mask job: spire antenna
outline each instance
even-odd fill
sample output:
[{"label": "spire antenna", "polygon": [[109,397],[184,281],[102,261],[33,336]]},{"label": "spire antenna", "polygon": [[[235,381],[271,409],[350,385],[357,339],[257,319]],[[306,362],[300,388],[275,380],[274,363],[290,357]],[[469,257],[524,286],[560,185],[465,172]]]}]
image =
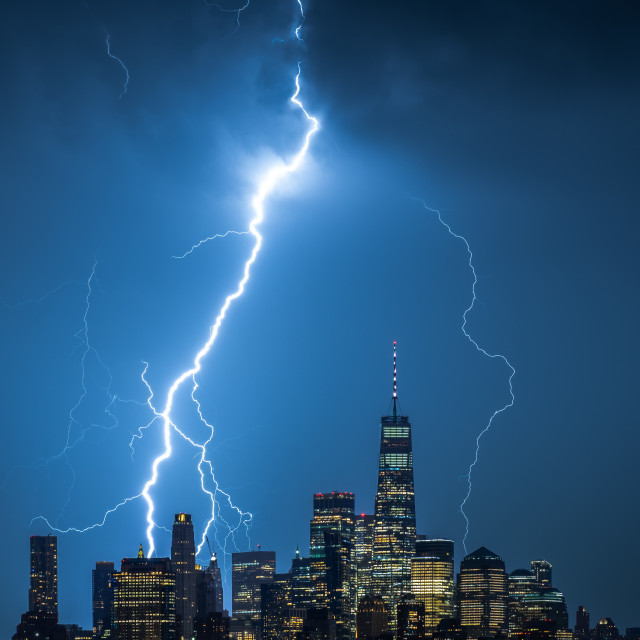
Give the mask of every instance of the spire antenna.
[{"label": "spire antenna", "polygon": [[397,416],[397,410],[396,406],[397,400],[397,368],[396,363],[397,353],[396,346],[397,344],[395,340],[393,343],[393,393],[392,397],[393,401],[393,414],[394,420]]}]

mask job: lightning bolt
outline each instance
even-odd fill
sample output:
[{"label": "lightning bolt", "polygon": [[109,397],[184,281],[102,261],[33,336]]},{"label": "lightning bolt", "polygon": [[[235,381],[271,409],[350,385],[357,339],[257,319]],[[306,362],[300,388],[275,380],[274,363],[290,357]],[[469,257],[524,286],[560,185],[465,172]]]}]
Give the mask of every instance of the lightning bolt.
[{"label": "lightning bolt", "polygon": [[216,234],[212,236],[202,239],[193,245],[190,249],[180,256],[176,255],[172,256],[172,258],[177,259],[183,259],[194,252],[197,249],[204,244],[210,241],[221,238],[225,238],[231,235],[249,235],[251,231],[241,231],[229,230],[222,234]]},{"label": "lightning bolt", "polygon": [[205,5],[210,7],[214,7],[220,11],[224,13],[236,13],[236,27],[233,32],[234,33],[239,29],[240,25],[240,16],[242,12],[248,8],[250,4],[250,0],[247,0],[244,5],[237,9],[228,9],[223,7],[217,3],[213,2],[208,2],[204,0]]},{"label": "lightning bolt", "polygon": [[428,211],[436,215],[438,220],[451,236],[464,243],[468,256],[468,265],[473,275],[472,294],[471,302],[464,312],[461,328],[464,335],[477,351],[489,358],[503,360],[510,372],[508,380],[510,399],[505,405],[495,410],[484,427],[477,436],[475,455],[469,467],[466,477],[468,485],[467,492],[459,508],[465,522],[465,532],[463,540],[463,546],[466,554],[467,550],[466,542],[469,534],[470,523],[469,518],[464,508],[470,498],[472,490],[472,473],[479,460],[480,443],[482,438],[491,427],[495,418],[514,405],[515,398],[512,381],[516,371],[507,358],[499,353],[490,353],[480,346],[467,330],[467,317],[474,307],[477,300],[476,290],[478,279],[473,263],[473,255],[469,243],[465,237],[454,232],[450,226],[443,218],[439,210],[428,207],[423,199],[407,194],[411,199],[420,203]]},{"label": "lightning bolt", "polygon": [[0,297],[0,304],[10,311],[14,311],[22,307],[30,305],[37,305],[56,293],[61,290],[71,285],[82,285],[83,283],[77,280],[68,280],[47,291],[40,296],[26,299],[13,304],[8,303],[3,297]]},{"label": "lightning bolt", "polygon": [[112,59],[118,62],[124,71],[126,75],[124,86],[119,98],[120,99],[127,93],[128,85],[130,79],[129,70],[120,58],[112,54],[110,48],[110,36],[108,33],[105,40],[107,48],[107,55]]},{"label": "lightning bolt", "polygon": [[[299,97],[302,66],[299,62],[295,79],[295,90],[289,101],[304,115],[308,125],[302,144],[298,151],[288,162],[282,161],[268,171],[260,181],[252,201],[253,216],[247,231],[231,231],[202,239],[181,256],[173,256],[178,259],[183,259],[206,242],[232,234],[253,236],[253,247],[244,265],[243,274],[234,291],[227,296],[210,329],[209,337],[194,357],[193,364],[176,378],[169,388],[164,406],[160,411],[155,404],[153,390],[146,377],[149,364],[145,363],[141,378],[148,391],[147,404],[153,416],[147,424],[139,428],[130,441],[132,456],[134,441],[143,437],[144,433],[157,421],[162,422],[163,451],[153,461],[148,479],[139,493],[126,498],[105,512],[102,520],[84,528],[71,527],[63,530],[52,526],[45,517],[39,516],[33,520],[41,519],[52,529],[60,533],[75,532],[82,533],[104,525],[111,514],[126,504],[143,498],[147,506],[147,526],[148,556],[152,556],[156,549],[153,534],[155,528],[162,528],[154,519],[155,506],[151,493],[158,480],[161,465],[173,455],[172,435],[176,434],[196,450],[202,491],[209,497],[211,508],[196,554],[200,554],[209,530],[213,524],[218,540],[216,522],[221,521],[227,532],[222,548],[229,540],[235,544],[235,534],[243,528],[247,531],[253,515],[245,513],[233,504],[230,495],[220,488],[215,478],[213,464],[207,456],[207,447],[213,436],[214,428],[204,417],[197,395],[198,385],[196,377],[202,368],[202,362],[212,349],[218,336],[220,328],[233,302],[243,295],[262,245],[263,239],[259,229],[265,218],[265,201],[286,178],[297,171],[307,154],[311,139],[319,128],[319,121],[307,112]],[[199,442],[188,436],[172,419],[172,411],[176,395],[186,382],[191,386],[190,396],[195,406],[200,421],[208,430],[208,438],[203,442]],[[223,516],[221,501],[237,518],[237,523],[231,523]],[[299,33],[302,22],[296,31],[296,38],[302,42]],[[302,21],[304,17],[301,4],[298,0]]]}]

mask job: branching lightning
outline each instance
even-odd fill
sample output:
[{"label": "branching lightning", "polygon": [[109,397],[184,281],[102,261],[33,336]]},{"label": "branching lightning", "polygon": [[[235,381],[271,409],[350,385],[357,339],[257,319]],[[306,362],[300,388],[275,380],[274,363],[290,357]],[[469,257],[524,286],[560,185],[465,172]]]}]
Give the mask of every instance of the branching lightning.
[{"label": "branching lightning", "polygon": [[497,353],[490,353],[480,346],[467,330],[467,317],[474,307],[477,300],[476,288],[478,279],[473,263],[473,255],[469,243],[465,237],[454,232],[438,210],[428,207],[423,199],[409,195],[415,201],[420,202],[426,210],[436,215],[440,223],[451,236],[463,242],[468,254],[468,265],[473,275],[472,298],[470,305],[466,308],[463,314],[463,322],[461,328],[464,335],[474,347],[478,351],[488,358],[502,360],[507,366],[510,372],[508,380],[510,399],[505,405],[493,412],[485,426],[476,438],[476,447],[474,459],[470,465],[466,476],[468,487],[467,492],[460,506],[460,511],[465,521],[465,532],[463,540],[463,546],[467,554],[466,542],[469,533],[470,521],[464,508],[470,498],[472,489],[472,472],[479,459],[480,441],[491,427],[494,420],[497,416],[513,406],[515,399],[512,382],[516,370],[504,355]]},{"label": "branching lightning", "polygon": [[240,25],[240,16],[242,12],[248,8],[250,4],[250,0],[246,0],[244,5],[237,9],[228,9],[223,7],[217,3],[213,2],[207,2],[207,0],[203,0],[206,6],[213,7],[224,13],[236,13],[236,27],[233,32],[234,33],[239,29]]},{"label": "branching lightning", "polygon": [[108,33],[106,36],[107,55],[112,59],[118,62],[124,71],[126,75],[125,81],[122,92],[119,97],[120,99],[127,93],[128,85],[130,78],[129,70],[120,58],[116,56],[111,53],[110,44],[110,36]]},{"label": "branching lightning", "polygon": [[82,285],[83,283],[77,280],[68,280],[47,291],[37,298],[28,298],[13,304],[8,303],[4,298],[0,297],[0,304],[6,309],[10,311],[14,311],[25,306],[32,305],[37,305],[56,293],[61,290],[71,285]]},{"label": "branching lightning", "polygon": [[178,259],[183,259],[194,252],[197,249],[204,244],[210,241],[221,238],[225,238],[231,235],[248,235],[252,232],[248,231],[241,231],[229,230],[222,234],[216,234],[212,236],[202,239],[196,243],[187,251],[181,255],[175,255],[171,258]]},{"label": "branching lightning", "polygon": [[[319,121],[307,112],[299,98],[300,90],[301,63],[298,63],[294,93],[289,100],[304,116],[308,125],[302,144],[297,153],[287,162],[281,161],[267,172],[258,184],[256,192],[252,200],[253,217],[246,231],[230,231],[202,239],[182,255],[173,257],[182,260],[205,243],[216,238],[222,238],[232,234],[253,236],[253,247],[243,269],[241,278],[233,292],[227,296],[210,329],[208,339],[196,354],[192,365],[175,379],[169,388],[164,406],[161,410],[157,407],[153,390],[146,377],[149,366],[145,361],[141,379],[148,392],[147,404],[152,413],[152,418],[148,423],[138,429],[131,439],[130,446],[133,457],[135,441],[141,439],[149,428],[157,422],[162,422],[163,451],[152,461],[149,477],[139,493],[126,498],[105,512],[102,520],[84,528],[72,527],[63,530],[52,525],[42,516],[33,519],[42,519],[50,528],[58,532],[85,532],[104,525],[110,515],[126,504],[143,498],[147,506],[147,527],[148,555],[152,556],[156,548],[153,534],[155,528],[164,528],[154,520],[155,506],[151,491],[158,481],[162,464],[171,457],[173,450],[172,435],[176,434],[197,451],[197,468],[203,493],[207,495],[211,505],[211,512],[206,522],[196,554],[200,554],[210,527],[220,521],[226,528],[223,549],[229,540],[235,545],[236,532],[247,529],[252,517],[250,513],[245,513],[233,504],[230,495],[221,489],[216,481],[212,462],[207,456],[207,447],[212,440],[214,428],[204,417],[197,395],[198,387],[197,376],[202,368],[202,363],[213,347],[222,324],[233,302],[242,296],[250,278],[252,268],[261,249],[263,238],[259,230],[265,216],[265,201],[284,180],[289,175],[297,171],[307,154],[311,139],[319,128]],[[201,443],[188,435],[176,423],[172,417],[175,396],[187,381],[191,387],[190,396],[201,422],[208,431],[208,438]],[[221,510],[221,502],[237,519],[236,523],[227,521]],[[301,20],[300,25],[295,31],[297,39],[302,41],[299,34],[304,16],[302,5],[299,1]],[[109,39],[107,35],[108,54],[122,64],[120,60],[109,52]],[[250,6],[248,1],[238,12],[238,25],[240,12]]]}]

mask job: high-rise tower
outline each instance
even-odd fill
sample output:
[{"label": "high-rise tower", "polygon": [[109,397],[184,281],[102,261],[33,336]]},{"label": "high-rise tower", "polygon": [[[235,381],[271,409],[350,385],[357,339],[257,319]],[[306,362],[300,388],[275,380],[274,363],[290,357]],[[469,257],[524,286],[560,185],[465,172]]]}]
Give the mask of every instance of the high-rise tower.
[{"label": "high-rise tower", "polygon": [[[399,415],[397,392],[396,342],[394,341],[392,414],[381,417],[381,430],[378,487],[375,502],[372,573],[372,594],[381,596],[389,612],[394,612],[401,596],[410,593],[411,569],[411,559],[415,552],[416,530],[411,425],[407,416]],[[395,616],[390,615],[392,628]]]},{"label": "high-rise tower", "polygon": [[101,640],[108,637],[112,634],[113,620],[114,584],[114,562],[96,561],[96,567],[92,572],[92,598],[93,620],[93,633],[96,640]]},{"label": "high-rise tower", "polygon": [[350,638],[355,626],[355,609],[353,605],[355,598],[355,582],[354,543],[355,533],[354,494],[349,492],[314,493],[314,516],[310,523],[310,574],[314,606],[319,607],[328,607],[335,618],[337,638]]},{"label": "high-rise tower", "polygon": [[48,614],[54,617],[56,624],[58,619],[57,554],[57,537],[49,535],[45,536],[34,536],[30,537],[30,573],[29,610],[32,612]]},{"label": "high-rise tower", "polygon": [[181,625],[181,636],[186,639],[191,639],[193,635],[193,623],[196,612],[196,577],[194,532],[190,514],[180,513],[175,515],[172,533],[171,558],[172,567],[176,577],[176,588],[175,592],[176,608],[176,613]]}]

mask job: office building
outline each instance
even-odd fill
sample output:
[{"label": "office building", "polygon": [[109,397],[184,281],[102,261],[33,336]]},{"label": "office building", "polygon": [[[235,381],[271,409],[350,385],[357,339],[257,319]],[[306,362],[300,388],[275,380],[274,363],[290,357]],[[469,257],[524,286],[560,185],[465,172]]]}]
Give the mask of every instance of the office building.
[{"label": "office building", "polygon": [[223,610],[223,589],[221,575],[217,560],[216,554],[212,553],[208,567],[204,568],[196,565],[196,601],[195,618],[206,619],[211,613],[221,613]]},{"label": "office building", "polygon": [[371,595],[372,564],[373,554],[373,542],[375,519],[373,515],[361,514],[356,517],[355,526],[355,567],[356,595],[355,606],[356,610],[359,603],[366,595]]},{"label": "office building", "polygon": [[507,580],[504,561],[494,553],[484,547],[482,547],[464,557],[460,565],[460,572],[458,576],[458,591],[460,622],[470,639],[476,639],[480,637],[491,637],[501,635],[507,631]]},{"label": "office building", "polygon": [[422,539],[416,541],[416,556],[411,559],[411,591],[415,598],[424,604],[425,630],[427,634],[433,634],[441,620],[453,617],[455,608],[454,591],[454,541],[443,539]]},{"label": "office building", "polygon": [[356,640],[379,640],[387,635],[388,625],[389,615],[386,606],[381,598],[376,596],[365,596],[359,603],[356,616]]},{"label": "office building", "polygon": [[355,621],[355,611],[353,604],[355,597],[355,571],[354,554],[355,531],[354,494],[345,492],[315,493],[313,501],[313,518],[310,523],[310,563],[312,599],[315,608],[326,607],[331,611],[336,623],[336,632],[339,639],[350,639]]},{"label": "office building", "polygon": [[[410,593],[411,573],[411,559],[415,553],[416,530],[411,425],[408,417],[401,415],[398,409],[396,356],[396,344],[394,341],[392,413],[381,418],[381,429],[378,483],[374,512],[375,518],[373,544],[372,579],[372,593],[381,596],[389,612],[394,612],[401,595]],[[390,625],[395,626],[394,616],[390,615]]]},{"label": "office building", "polygon": [[52,535],[38,536],[30,536],[30,578],[29,601],[29,611],[36,613],[44,613],[50,615],[57,624],[58,618],[58,586],[57,563],[57,537]]},{"label": "office building", "polygon": [[576,615],[576,623],[574,629],[575,635],[578,640],[584,640],[589,638],[590,634],[590,617],[584,606],[579,606]]},{"label": "office building", "polygon": [[145,558],[141,544],[137,558],[126,558],[122,560],[120,572],[114,574],[114,615],[115,639],[120,640],[176,640],[176,578],[169,558]]},{"label": "office building", "polygon": [[261,585],[273,582],[275,573],[276,557],[275,552],[258,550],[258,551],[232,553],[232,605],[233,609],[232,634],[237,638],[248,640],[259,637],[261,622]]},{"label": "office building", "polygon": [[190,514],[180,513],[175,515],[172,532],[171,555],[171,561],[176,581],[176,616],[179,626],[179,636],[189,640],[193,637],[193,622],[196,612],[196,580],[194,532]]},{"label": "office building", "polygon": [[552,564],[545,560],[533,560],[531,563],[531,570],[535,577],[535,579],[539,589],[547,589],[552,587]]},{"label": "office building", "polygon": [[408,595],[403,595],[397,606],[397,625],[396,636],[397,640],[424,640],[425,636],[425,609],[424,602]]},{"label": "office building", "polygon": [[296,549],[296,556],[292,559],[291,576],[291,602],[293,607],[299,609],[310,609],[313,605],[313,600],[311,588],[311,567],[310,558],[306,557],[301,557],[299,549]]},{"label": "office building", "polygon": [[93,632],[95,640],[100,640],[104,638],[108,638],[112,635],[113,623],[114,589],[114,562],[96,562],[96,567],[92,572],[92,601],[93,623]]}]

